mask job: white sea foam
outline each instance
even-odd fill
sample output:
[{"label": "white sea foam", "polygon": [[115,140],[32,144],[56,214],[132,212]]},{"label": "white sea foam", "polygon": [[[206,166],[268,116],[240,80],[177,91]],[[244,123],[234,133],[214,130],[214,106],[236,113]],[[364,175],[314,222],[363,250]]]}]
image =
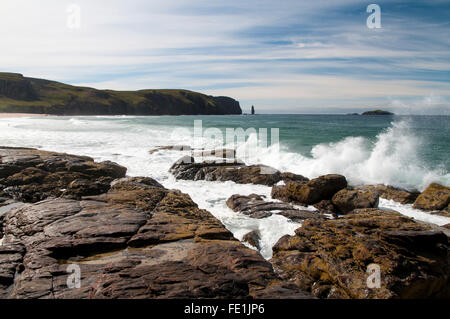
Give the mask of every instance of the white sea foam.
[{"label": "white sea foam", "polygon": [[450,218],[444,216],[434,215],[430,213],[419,210],[413,208],[411,204],[404,205],[394,201],[381,198],[380,197],[379,208],[384,209],[390,209],[398,212],[406,216],[425,222],[436,224],[440,226],[450,223]]},{"label": "white sea foam", "polygon": [[234,212],[226,206],[226,200],[234,194],[238,194],[246,196],[255,193],[265,196],[270,199],[271,188],[266,186],[246,184],[237,184],[233,182],[182,181],[177,181],[171,176],[162,183],[166,188],[175,188],[190,195],[193,200],[198,204],[200,208],[207,209],[225,225],[234,235],[237,239],[242,240],[243,236],[249,232],[255,230],[259,230],[261,234],[261,254],[266,258],[272,257],[272,248],[279,238],[287,234],[293,235],[295,230],[301,226],[301,224],[292,222],[283,216],[275,214],[269,217],[261,219],[257,219],[251,218],[243,214]]},{"label": "white sea foam", "polygon": [[[422,190],[432,182],[436,182],[446,185],[450,185],[450,174],[444,170],[430,169],[420,160],[421,140],[411,132],[408,122],[393,123],[391,127],[378,135],[375,141],[371,141],[363,137],[348,137],[336,143],[320,144],[312,148],[311,157],[287,151],[277,152],[277,147],[273,146],[248,153],[257,155],[252,158],[247,158],[247,162],[268,164],[282,171],[289,171],[312,178],[331,173],[343,174],[352,184],[384,184],[411,189],[417,189]],[[254,145],[253,136],[247,141],[248,145]],[[238,155],[240,150],[244,150],[246,146],[241,146],[238,150]]]}]

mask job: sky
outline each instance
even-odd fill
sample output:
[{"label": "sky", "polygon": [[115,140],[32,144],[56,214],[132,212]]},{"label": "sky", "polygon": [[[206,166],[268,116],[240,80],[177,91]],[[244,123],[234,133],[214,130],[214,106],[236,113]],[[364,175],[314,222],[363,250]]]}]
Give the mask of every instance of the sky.
[{"label": "sky", "polygon": [[[187,89],[213,95],[226,95],[239,100],[245,113],[254,104],[258,113],[335,113],[358,112],[365,109],[382,108],[405,114],[450,114],[450,0],[405,1],[401,0],[381,1],[341,0],[337,1],[265,0],[73,0],[2,0],[0,7],[0,70],[21,73],[26,76],[50,79],[67,83],[105,89],[127,90],[167,88]],[[371,14],[366,11],[368,4],[377,4],[381,10],[381,28],[368,28],[366,21]]]}]

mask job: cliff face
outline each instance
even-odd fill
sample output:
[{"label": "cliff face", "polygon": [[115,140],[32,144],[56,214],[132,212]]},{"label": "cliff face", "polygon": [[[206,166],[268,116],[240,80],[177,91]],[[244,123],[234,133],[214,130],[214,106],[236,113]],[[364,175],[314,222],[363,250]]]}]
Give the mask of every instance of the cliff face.
[{"label": "cliff face", "polygon": [[0,112],[36,113],[62,115],[209,115],[242,114],[239,102],[229,97],[214,97],[186,90],[152,90],[130,91],[96,90],[92,88],[78,87],[52,81],[24,77],[20,74],[0,73]]}]

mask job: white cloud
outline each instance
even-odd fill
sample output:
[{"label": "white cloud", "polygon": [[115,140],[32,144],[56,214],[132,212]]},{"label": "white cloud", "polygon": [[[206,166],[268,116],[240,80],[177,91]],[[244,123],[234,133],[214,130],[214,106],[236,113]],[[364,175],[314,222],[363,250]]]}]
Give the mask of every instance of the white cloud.
[{"label": "white cloud", "polygon": [[[356,104],[374,98],[396,99],[400,96],[421,97],[433,94],[445,97],[450,95],[448,80],[439,82],[428,73],[428,79],[411,73],[418,69],[432,71],[450,70],[448,40],[438,31],[448,29],[448,25],[426,24],[419,21],[402,28],[402,20],[392,20],[397,24],[384,24],[381,30],[372,32],[365,28],[364,19],[319,20],[329,14],[331,18],[338,9],[350,4],[361,5],[363,15],[366,10],[359,0],[334,1],[286,1],[262,0],[258,1],[166,0],[127,0],[71,1],[49,0],[36,1],[16,0],[3,0],[0,12],[0,35],[1,39],[0,62],[4,70],[24,73],[28,76],[41,77],[102,88],[133,89],[168,87],[191,88],[213,94],[226,94],[245,101],[266,100],[266,104],[276,105],[276,100],[285,102],[292,107],[313,99],[339,105],[351,97]],[[73,2],[81,7],[81,30],[71,30],[66,27],[67,13],[65,8]],[[270,45],[264,40],[292,41],[292,45]],[[297,25],[295,30],[289,29],[290,25]],[[291,32],[283,37],[284,29]]]}]

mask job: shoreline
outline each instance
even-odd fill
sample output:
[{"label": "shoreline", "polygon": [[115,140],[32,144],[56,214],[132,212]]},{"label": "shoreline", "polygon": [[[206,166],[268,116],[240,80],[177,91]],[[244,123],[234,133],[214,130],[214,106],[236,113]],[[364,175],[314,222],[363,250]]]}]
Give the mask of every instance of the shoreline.
[{"label": "shoreline", "polygon": [[[97,117],[101,116],[116,117],[126,116],[133,117],[152,117],[169,116],[173,117],[190,116],[252,116],[249,114],[184,114],[176,114],[178,115],[170,114],[147,115],[125,114],[101,114],[91,115],[93,114],[85,115],[81,114],[73,115],[61,115],[57,114],[37,113],[4,113],[0,112],[0,118],[9,118],[32,117],[45,117],[49,116],[58,117]],[[279,115],[283,116],[290,115],[317,116],[347,116],[350,114],[332,113],[268,113],[254,115]],[[431,114],[426,115],[416,114],[397,114],[394,116],[405,117],[410,116],[433,117],[449,117],[450,115],[448,114],[431,115]]]},{"label": "shoreline", "polygon": [[49,114],[45,114],[27,113],[0,113],[0,119],[3,118],[13,118],[30,117],[42,117],[49,116]]},{"label": "shoreline", "polygon": [[51,114],[27,113],[4,113],[0,112],[0,118],[9,118],[32,117],[45,117],[49,116],[56,117],[163,117],[168,116],[172,117],[191,116],[243,116],[243,114],[181,114],[177,115],[171,114],[143,115],[131,114],[98,114],[94,115],[90,114],[86,115],[80,114],[72,115],[68,114],[68,115]]}]

